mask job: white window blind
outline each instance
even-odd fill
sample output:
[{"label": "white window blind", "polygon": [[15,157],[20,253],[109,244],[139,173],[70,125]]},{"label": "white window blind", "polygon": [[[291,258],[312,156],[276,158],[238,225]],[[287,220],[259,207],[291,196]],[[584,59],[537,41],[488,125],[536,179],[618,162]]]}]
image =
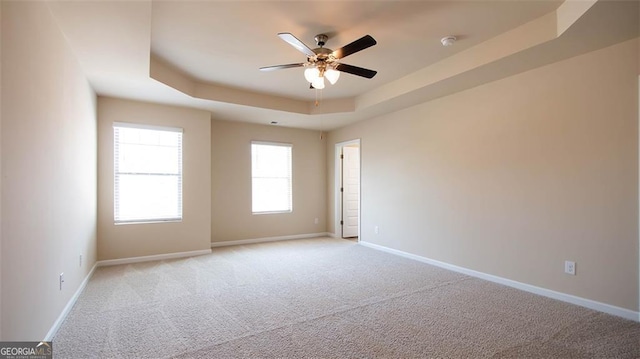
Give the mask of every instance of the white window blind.
[{"label": "white window blind", "polygon": [[114,223],[152,222],[161,221],[178,221],[182,219],[182,129],[147,126],[124,123],[115,123],[114,129]]},{"label": "white window blind", "polygon": [[288,144],[257,142],[252,142],[252,213],[292,212],[292,146]]}]

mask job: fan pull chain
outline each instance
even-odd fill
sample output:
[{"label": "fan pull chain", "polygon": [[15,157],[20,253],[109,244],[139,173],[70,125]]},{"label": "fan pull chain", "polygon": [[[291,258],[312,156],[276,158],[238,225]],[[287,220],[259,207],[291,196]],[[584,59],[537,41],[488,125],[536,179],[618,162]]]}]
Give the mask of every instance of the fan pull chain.
[{"label": "fan pull chain", "polygon": [[322,100],[322,90],[315,89],[315,98],[316,96],[315,102],[315,106],[318,107],[320,102],[319,102],[318,97],[318,92],[320,92],[320,101]]}]

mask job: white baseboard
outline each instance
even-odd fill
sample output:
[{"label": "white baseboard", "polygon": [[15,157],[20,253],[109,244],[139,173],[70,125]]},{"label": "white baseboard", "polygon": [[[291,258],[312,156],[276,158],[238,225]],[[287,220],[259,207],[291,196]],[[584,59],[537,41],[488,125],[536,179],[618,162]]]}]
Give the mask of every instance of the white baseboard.
[{"label": "white baseboard", "polygon": [[76,291],[70,299],[46,335],[43,341],[51,341],[57,332],[71,310],[75,304],[80,295],[84,290],[89,280],[92,276],[95,270],[99,265],[96,263],[80,285]]},{"label": "white baseboard", "polygon": [[333,233],[327,232],[327,236],[331,237],[332,238],[339,238],[338,234],[337,233]]},{"label": "white baseboard", "polygon": [[143,262],[170,259],[189,257],[210,254],[212,249],[206,249],[204,250],[200,250],[184,252],[179,252],[164,254],[145,256],[124,258],[120,259],[103,260],[96,262],[97,266],[110,266],[115,265],[136,263]]},{"label": "white baseboard", "polygon": [[217,242],[212,242],[211,245],[212,248],[216,247],[231,246],[236,245],[253,244],[258,243],[280,241],[287,240],[304,239],[330,236],[332,235],[326,232],[319,233],[314,233],[294,235],[271,237],[267,237],[251,239],[238,240]]},{"label": "white baseboard", "polygon": [[442,262],[417,255],[386,247],[368,242],[360,241],[359,243],[364,246],[418,261],[446,269],[511,287],[528,292],[573,304],[620,317],[638,322],[640,322],[640,312],[636,312],[631,310],[592,300],[523,283],[497,276]]},{"label": "white baseboard", "polygon": [[107,260],[97,261],[74,294],[70,299],[65,307],[58,317],[49,331],[45,336],[44,341],[51,341],[75,304],[78,298],[85,288],[97,267],[151,261],[169,259],[188,257],[202,255],[211,253],[211,249],[203,250],[156,255]]}]

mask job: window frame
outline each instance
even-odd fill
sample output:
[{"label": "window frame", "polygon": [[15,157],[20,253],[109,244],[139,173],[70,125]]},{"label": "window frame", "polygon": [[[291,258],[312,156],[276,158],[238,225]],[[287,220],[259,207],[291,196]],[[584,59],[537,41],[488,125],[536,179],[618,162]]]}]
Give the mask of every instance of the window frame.
[{"label": "window frame", "polygon": [[[183,128],[176,127],[158,126],[145,124],[122,122],[113,122],[113,176],[114,180],[113,195],[113,219],[115,225],[161,223],[182,222],[184,215],[183,211],[184,207],[183,199],[184,197],[184,163],[183,159],[184,145],[184,132]],[[154,173],[132,172],[119,171],[119,145],[123,143],[117,141],[116,132],[116,128],[128,128],[140,130],[145,130],[171,132],[179,134],[178,141],[179,145],[177,154],[178,166],[178,174],[166,173]],[[119,185],[119,176],[123,175],[176,176],[178,185],[177,200],[177,212],[178,216],[172,217],[145,216],[145,218],[131,219],[119,219],[119,200],[120,196]]]},{"label": "window frame", "polygon": [[[250,150],[251,182],[251,211],[252,215],[284,214],[293,213],[293,144],[291,143],[268,141],[252,140],[250,143]],[[289,148],[289,154],[288,158],[289,162],[289,172],[288,176],[289,182],[289,199],[288,197],[289,205],[289,209],[285,210],[254,211],[254,178],[257,176],[254,176],[253,149],[253,145],[274,146]]]}]

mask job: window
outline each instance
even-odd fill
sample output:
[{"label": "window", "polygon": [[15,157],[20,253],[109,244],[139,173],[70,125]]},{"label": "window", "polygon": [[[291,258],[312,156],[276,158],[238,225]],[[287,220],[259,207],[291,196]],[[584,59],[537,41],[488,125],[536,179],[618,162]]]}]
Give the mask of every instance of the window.
[{"label": "window", "polygon": [[252,142],[252,213],[292,212],[292,158],[291,154],[292,146],[288,144],[257,142]]},{"label": "window", "polygon": [[178,221],[182,219],[182,129],[147,126],[124,123],[114,123],[114,223],[152,222],[163,221]]}]

